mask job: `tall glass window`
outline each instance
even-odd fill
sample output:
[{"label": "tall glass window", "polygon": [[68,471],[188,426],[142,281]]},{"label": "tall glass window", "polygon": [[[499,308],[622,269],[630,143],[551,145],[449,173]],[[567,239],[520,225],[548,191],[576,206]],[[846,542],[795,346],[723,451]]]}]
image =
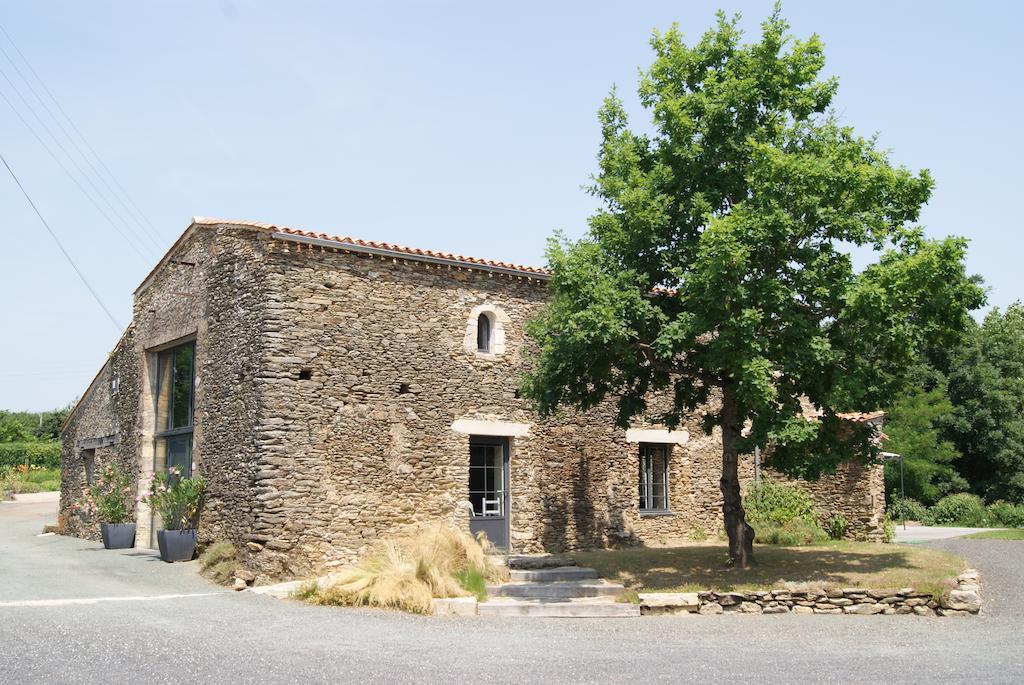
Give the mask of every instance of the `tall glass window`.
[{"label": "tall glass window", "polygon": [[193,341],[158,353],[157,357],[156,450],[154,466],[156,470],[168,470],[175,466],[183,477],[190,477],[192,470],[192,454],[194,423],[194,385],[195,345]]},{"label": "tall glass window", "polygon": [[645,444],[640,446],[639,508],[642,511],[667,511],[669,507],[668,468],[668,445]]}]

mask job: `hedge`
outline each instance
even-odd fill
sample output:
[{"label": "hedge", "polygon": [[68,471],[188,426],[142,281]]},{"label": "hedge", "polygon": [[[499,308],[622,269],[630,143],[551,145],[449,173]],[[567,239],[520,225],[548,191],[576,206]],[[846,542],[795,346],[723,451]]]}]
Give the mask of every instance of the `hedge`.
[{"label": "hedge", "polygon": [[0,443],[0,468],[9,467],[25,464],[50,468],[59,468],[61,459],[61,443],[55,441],[51,442],[24,442]]}]

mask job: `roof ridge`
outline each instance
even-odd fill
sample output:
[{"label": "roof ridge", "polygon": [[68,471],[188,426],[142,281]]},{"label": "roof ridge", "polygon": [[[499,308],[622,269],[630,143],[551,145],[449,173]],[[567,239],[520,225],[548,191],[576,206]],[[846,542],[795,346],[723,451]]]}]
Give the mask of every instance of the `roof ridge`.
[{"label": "roof ridge", "polygon": [[349,244],[358,247],[377,249],[408,255],[414,258],[418,256],[449,260],[466,264],[512,270],[540,276],[550,275],[551,271],[545,268],[519,264],[497,260],[468,256],[459,254],[406,246],[382,241],[366,240],[349,236],[341,236],[282,225],[246,220],[230,220],[196,216],[192,218],[194,224],[207,226],[214,225],[236,225],[256,228],[303,237]]}]

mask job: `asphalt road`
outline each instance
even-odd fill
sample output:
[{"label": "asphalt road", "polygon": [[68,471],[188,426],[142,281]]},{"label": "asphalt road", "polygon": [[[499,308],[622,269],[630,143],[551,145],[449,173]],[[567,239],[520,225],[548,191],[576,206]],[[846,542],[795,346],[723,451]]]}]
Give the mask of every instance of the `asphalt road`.
[{"label": "asphalt road", "polygon": [[223,592],[197,576],[193,564],[164,564],[145,551],[105,552],[96,544],[58,536],[37,537],[44,523],[52,519],[53,504],[0,504],[0,683],[249,682],[615,682],[946,682],[1021,683],[1024,679],[1024,598],[1024,542],[956,539],[929,543],[965,555],[982,573],[986,610],[979,617],[950,619],[903,616],[674,616],[633,619],[438,619],[391,612],[317,607],[245,593]]}]

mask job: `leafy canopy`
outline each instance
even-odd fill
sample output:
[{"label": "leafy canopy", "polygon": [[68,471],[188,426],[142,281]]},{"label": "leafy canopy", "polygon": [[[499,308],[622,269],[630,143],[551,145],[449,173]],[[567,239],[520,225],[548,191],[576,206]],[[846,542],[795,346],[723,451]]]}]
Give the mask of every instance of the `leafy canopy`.
[{"label": "leafy canopy", "polygon": [[[689,413],[711,401],[705,428],[728,421],[751,422],[739,450],[776,440],[782,445],[771,454],[774,466],[794,475],[813,477],[869,444],[868,430],[845,427],[834,412],[883,406],[923,347],[950,345],[968,323],[968,310],[982,305],[984,292],[962,267],[967,243],[963,239],[928,240],[915,222],[933,187],[931,175],[894,165],[873,139],[859,136],[830,111],[838,81],[822,77],[823,45],[817,36],[793,41],[777,8],[755,44],[742,44],[737,19],[724,16],[693,45],[686,45],[677,26],[652,38],[655,61],[640,79],[639,100],[653,117],[648,132],[631,131],[623,103],[613,89],[599,113],[602,141],[591,192],[603,202],[585,238],[574,242],[555,238],[549,245],[551,303],[528,330],[537,347],[523,387],[543,414],[565,405],[589,408],[614,395],[621,426],[639,414],[674,427]],[[878,251],[878,260],[858,274],[848,253],[854,245]],[[801,403],[808,400],[823,411],[820,421],[807,421]],[[723,416],[718,396],[735,403],[736,416]],[[670,399],[663,404],[650,399],[660,391]]]},{"label": "leafy canopy", "polygon": [[950,434],[963,457],[958,465],[974,490],[991,500],[1002,499],[1024,504],[1024,305],[1018,302],[1011,305],[1003,312],[993,308],[963,346],[954,351],[949,378],[949,393],[955,408]]}]

